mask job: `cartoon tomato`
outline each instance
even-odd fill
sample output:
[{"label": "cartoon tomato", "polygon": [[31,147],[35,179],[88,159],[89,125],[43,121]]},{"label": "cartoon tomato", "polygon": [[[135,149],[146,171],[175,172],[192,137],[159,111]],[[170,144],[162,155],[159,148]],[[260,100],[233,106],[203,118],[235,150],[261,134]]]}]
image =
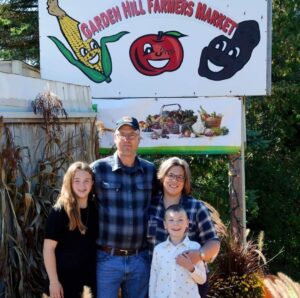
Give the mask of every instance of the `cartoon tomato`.
[{"label": "cartoon tomato", "polygon": [[171,31],[165,32],[159,31],[158,34],[150,34],[142,36],[135,40],[132,44],[130,48],[130,58],[135,68],[141,73],[148,76],[155,76],[165,72],[169,72],[177,70],[181,66],[183,59],[183,48],[179,40],[180,36],[181,37],[187,36],[177,31]]}]

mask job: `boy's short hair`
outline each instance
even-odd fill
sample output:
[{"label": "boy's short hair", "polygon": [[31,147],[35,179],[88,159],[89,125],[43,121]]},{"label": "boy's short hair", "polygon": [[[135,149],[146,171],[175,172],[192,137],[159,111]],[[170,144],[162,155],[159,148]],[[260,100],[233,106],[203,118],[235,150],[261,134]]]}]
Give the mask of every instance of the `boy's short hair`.
[{"label": "boy's short hair", "polygon": [[185,210],[181,204],[172,204],[174,205],[170,205],[165,211],[164,218],[165,221],[167,213],[172,212],[183,212],[187,215],[186,211]]}]

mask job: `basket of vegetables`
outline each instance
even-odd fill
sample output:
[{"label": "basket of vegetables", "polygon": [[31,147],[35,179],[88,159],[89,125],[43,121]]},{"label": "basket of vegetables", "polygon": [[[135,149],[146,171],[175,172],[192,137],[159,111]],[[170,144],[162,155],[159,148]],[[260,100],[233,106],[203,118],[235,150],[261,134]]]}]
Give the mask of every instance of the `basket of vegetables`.
[{"label": "basket of vegetables", "polygon": [[[178,134],[182,131],[179,130],[181,129],[180,125],[182,121],[182,115],[181,117],[182,112],[180,104],[167,104],[162,106],[160,111],[162,127],[164,133],[169,134]],[[168,106],[177,106],[177,110],[174,110],[168,111],[164,109]]]},{"label": "basket of vegetables", "polygon": [[198,110],[201,119],[204,123],[206,128],[220,128],[221,126],[222,119],[223,115],[221,114],[216,114],[216,112],[208,113],[207,112],[202,106],[200,106],[200,110]]},{"label": "basket of vegetables", "polygon": [[[176,135],[180,136],[181,134],[185,136],[189,136],[192,132],[192,126],[197,120],[197,116],[195,115],[193,110],[182,110],[180,104],[173,103],[175,104],[170,104],[162,105],[161,109],[159,114],[153,115],[148,115],[145,121],[139,121],[140,127],[144,135],[149,134],[152,139],[163,138],[169,138],[170,135]],[[177,107],[175,109],[169,108],[173,106]]]}]

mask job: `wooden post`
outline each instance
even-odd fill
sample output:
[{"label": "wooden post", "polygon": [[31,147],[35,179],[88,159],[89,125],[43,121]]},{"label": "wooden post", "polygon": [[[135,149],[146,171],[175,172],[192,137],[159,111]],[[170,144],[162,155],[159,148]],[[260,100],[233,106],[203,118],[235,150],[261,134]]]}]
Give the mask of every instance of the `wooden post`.
[{"label": "wooden post", "polygon": [[245,98],[242,99],[242,138],[241,150],[239,154],[229,156],[229,194],[230,198],[231,218],[231,232],[233,237],[242,245],[246,245],[246,214],[245,191],[245,162],[244,158],[245,142],[245,135],[246,137],[245,128]]},{"label": "wooden post", "polygon": [[246,209],[245,202],[245,197],[243,183],[244,177],[243,179],[244,174],[243,172],[244,168],[242,164],[242,155],[229,155],[229,193],[230,197],[231,219],[231,232],[233,237],[241,244],[245,244],[246,240],[246,228],[245,207]]},{"label": "wooden post", "polygon": [[3,120],[3,116],[0,116],[0,150],[2,146],[2,141],[3,131],[4,125]]}]

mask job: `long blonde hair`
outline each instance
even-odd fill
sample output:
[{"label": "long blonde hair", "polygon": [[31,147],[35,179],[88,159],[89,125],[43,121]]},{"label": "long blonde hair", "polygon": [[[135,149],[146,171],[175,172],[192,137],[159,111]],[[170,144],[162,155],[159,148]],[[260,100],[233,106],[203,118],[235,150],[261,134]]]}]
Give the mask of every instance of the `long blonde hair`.
[{"label": "long blonde hair", "polygon": [[70,165],[67,171],[64,176],[62,185],[61,192],[55,205],[53,207],[59,209],[63,208],[67,214],[69,221],[69,230],[74,231],[77,227],[81,234],[85,234],[87,227],[83,224],[81,219],[80,210],[76,196],[72,188],[72,184],[76,171],[79,170],[85,171],[89,173],[94,181],[94,175],[91,169],[88,164],[84,162],[79,161]]}]

